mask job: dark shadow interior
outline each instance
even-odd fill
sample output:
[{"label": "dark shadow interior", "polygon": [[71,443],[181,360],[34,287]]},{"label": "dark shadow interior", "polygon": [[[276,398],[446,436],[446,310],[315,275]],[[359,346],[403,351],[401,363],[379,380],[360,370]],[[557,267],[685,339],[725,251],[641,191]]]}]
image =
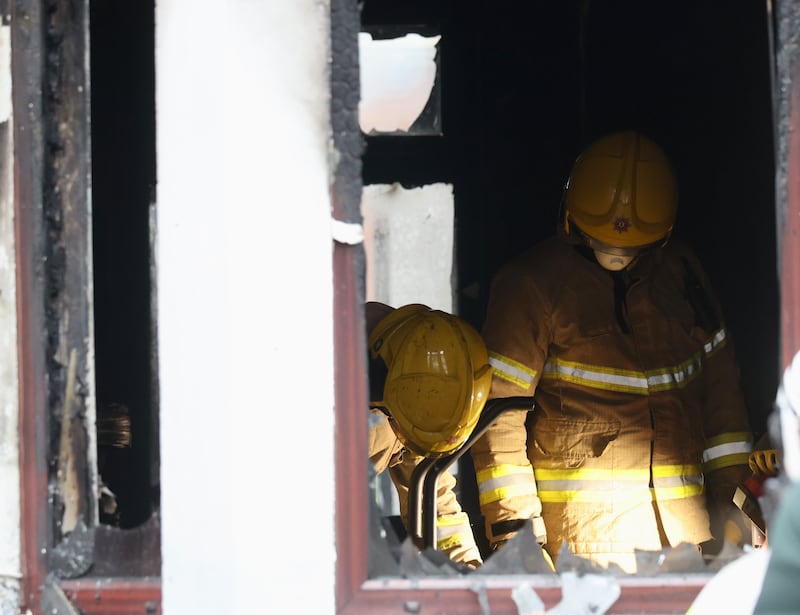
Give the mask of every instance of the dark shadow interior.
[{"label": "dark shadow interior", "polygon": [[104,0],[91,0],[90,9],[92,184],[96,375],[98,427],[120,418],[119,405],[126,407],[130,425],[130,447],[109,446],[100,433],[97,463],[103,480],[117,497],[118,509],[115,514],[101,514],[101,521],[129,528],[143,523],[158,506],[157,422],[153,421],[155,392],[153,384],[150,254],[148,211],[155,194],[154,23],[154,2],[117,3]]},{"label": "dark shadow interior", "polygon": [[453,0],[423,1],[365,0],[361,18],[365,28],[403,24],[411,31],[434,25],[440,33],[442,136],[401,136],[367,137],[363,166],[363,184],[397,182],[410,186],[443,181],[454,184],[457,224],[456,311],[477,326],[481,325],[491,276],[501,263],[533,243],[554,233],[562,188],[574,158],[589,141],[611,130],[634,128],[659,142],[673,160],[679,178],[680,206],[675,234],[691,243],[701,257],[720,298],[739,357],[743,387],[756,436],[762,435],[779,381],[779,319],[775,229],[771,38],[767,2],[690,0],[667,3],[645,3],[632,0],[536,2]]}]

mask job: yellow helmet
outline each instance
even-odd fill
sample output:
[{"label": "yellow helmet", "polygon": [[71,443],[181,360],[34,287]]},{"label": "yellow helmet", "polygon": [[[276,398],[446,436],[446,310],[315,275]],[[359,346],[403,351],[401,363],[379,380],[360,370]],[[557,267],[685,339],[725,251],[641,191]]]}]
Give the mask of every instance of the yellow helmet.
[{"label": "yellow helmet", "polygon": [[569,235],[573,223],[582,237],[592,248],[605,248],[607,252],[624,254],[667,242],[674,225],[677,211],[677,183],[671,164],[662,149],[651,140],[633,131],[612,133],[590,144],[574,163],[565,191],[564,228]]},{"label": "yellow helmet", "polygon": [[381,357],[387,368],[382,400],[371,401],[370,405],[387,410],[390,423],[399,439],[413,452],[428,457],[444,456],[459,449],[472,432],[478,420],[490,390],[492,369],[488,362],[488,352],[482,339],[476,330],[458,317],[418,304],[409,304],[394,311],[382,319],[369,336],[369,347],[373,358]]}]

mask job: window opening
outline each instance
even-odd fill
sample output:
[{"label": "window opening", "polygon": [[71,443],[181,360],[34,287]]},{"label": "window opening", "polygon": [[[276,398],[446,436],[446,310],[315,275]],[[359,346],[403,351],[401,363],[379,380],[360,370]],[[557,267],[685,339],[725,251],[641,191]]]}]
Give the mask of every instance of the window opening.
[{"label": "window opening", "polygon": [[97,391],[98,466],[103,488],[99,502],[101,523],[114,527],[132,528],[146,523],[158,506],[158,453],[156,365],[153,300],[151,213],[155,195],[154,44],[154,6],[151,1],[127,6],[93,0],[90,4],[92,139],[92,183],[96,381]]},{"label": "window opening", "polygon": [[411,136],[416,135],[439,135],[441,127],[439,59],[440,35],[427,36],[414,32],[399,34],[393,28],[390,33],[383,29],[376,29],[375,33],[364,31],[359,34],[359,46],[361,93],[359,108],[359,123],[362,131],[369,135]]},{"label": "window opening", "polygon": [[[730,139],[730,122],[711,120],[721,113],[751,118],[747,127],[735,120],[749,146],[728,152],[727,162],[736,166],[746,159],[745,150],[759,149],[763,162],[745,189],[772,199],[771,133],[766,19],[739,19],[749,10],[739,5],[724,13],[709,6],[693,11],[689,21],[684,11],[672,8],[654,21],[648,9],[629,3],[612,9],[589,2],[572,2],[524,15],[496,15],[465,5],[435,14],[450,46],[443,65],[448,79],[442,81],[442,100],[448,103],[448,130],[441,140],[408,147],[368,136],[363,176],[366,183],[401,181],[404,186],[423,185],[438,171],[454,189],[456,267],[464,284],[455,281],[453,305],[480,325],[492,272],[516,252],[553,232],[554,221],[547,204],[558,203],[565,176],[580,145],[592,137],[633,122],[663,137],[681,163],[680,175],[686,188],[677,233],[699,247],[726,303],[730,324],[744,344],[769,355],[776,345],[776,329],[757,341],[750,336],[762,334],[747,325],[731,285],[741,286],[740,280],[725,280],[727,246],[708,235],[706,220],[722,221],[717,203],[743,201],[735,206],[745,211],[744,199],[728,193],[726,186],[701,181],[700,167],[708,171],[708,159],[695,156],[697,143]],[[777,371],[752,361],[757,355],[738,348],[744,362],[746,394],[758,437],[772,400]],[[707,572],[737,554],[723,550],[707,568],[694,552],[675,551],[658,555],[665,568],[650,560],[643,565],[644,573]],[[728,74],[741,69],[753,84],[751,102],[739,108],[726,102],[726,91],[715,75]],[[611,34],[626,23],[635,25],[632,31],[642,45],[629,60],[649,62],[649,69],[632,76],[619,70],[621,57],[630,52],[630,44]],[[752,263],[740,266],[761,285],[759,309],[771,314],[776,294],[774,277],[751,272]],[[363,15],[370,25],[412,13],[367,1]],[[751,217],[750,225],[765,238],[762,267],[772,273],[774,230],[769,219],[756,225]],[[721,19],[733,25],[711,43],[704,23]],[[633,78],[635,85],[622,102],[617,96]],[[716,128],[713,135],[699,136],[697,125]],[[380,285],[367,268],[367,290]],[[365,214],[366,245],[375,240]],[[437,165],[416,164],[435,153]],[[748,48],[746,63],[737,55],[742,48]],[[727,220],[732,232],[738,222]],[[505,34],[494,37],[486,33],[501,31]],[[459,63],[470,68],[459,73]]]},{"label": "window opening", "polygon": [[[453,289],[454,207],[452,185],[436,184],[407,189],[396,183],[391,185],[379,184],[365,186],[362,193],[361,210],[364,228],[366,261],[366,299],[395,307],[413,303],[422,303],[433,309],[453,312]],[[407,535],[401,521],[399,496],[388,471],[376,473],[371,465],[368,472],[371,511],[378,517],[371,519],[371,525],[377,536],[386,541],[374,540],[370,542],[370,556],[375,574],[396,574],[401,544]],[[393,554],[394,562],[385,556],[386,545]],[[370,413],[370,427],[377,418]],[[457,474],[457,462],[451,470]]]}]

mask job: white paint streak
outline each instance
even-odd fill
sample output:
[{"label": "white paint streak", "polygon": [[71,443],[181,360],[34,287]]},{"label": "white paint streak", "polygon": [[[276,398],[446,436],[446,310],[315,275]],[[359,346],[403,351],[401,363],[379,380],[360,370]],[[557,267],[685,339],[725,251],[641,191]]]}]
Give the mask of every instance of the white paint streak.
[{"label": "white paint streak", "polygon": [[364,241],[364,232],[361,224],[347,223],[338,220],[332,219],[332,228],[331,230],[334,241],[349,245],[358,245]]},{"label": "white paint streak", "polygon": [[11,66],[11,30],[10,26],[4,25],[0,25],[0,123],[5,122],[10,120],[12,116],[12,102],[11,91],[12,87]]}]

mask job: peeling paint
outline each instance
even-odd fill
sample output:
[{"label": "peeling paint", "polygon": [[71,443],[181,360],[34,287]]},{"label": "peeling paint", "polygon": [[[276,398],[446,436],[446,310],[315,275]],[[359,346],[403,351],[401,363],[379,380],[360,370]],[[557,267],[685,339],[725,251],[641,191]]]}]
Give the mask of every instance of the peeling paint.
[{"label": "peeling paint", "polygon": [[332,222],[332,234],[334,241],[349,245],[358,245],[364,241],[364,235],[363,228],[361,224],[348,223],[333,219]]}]

